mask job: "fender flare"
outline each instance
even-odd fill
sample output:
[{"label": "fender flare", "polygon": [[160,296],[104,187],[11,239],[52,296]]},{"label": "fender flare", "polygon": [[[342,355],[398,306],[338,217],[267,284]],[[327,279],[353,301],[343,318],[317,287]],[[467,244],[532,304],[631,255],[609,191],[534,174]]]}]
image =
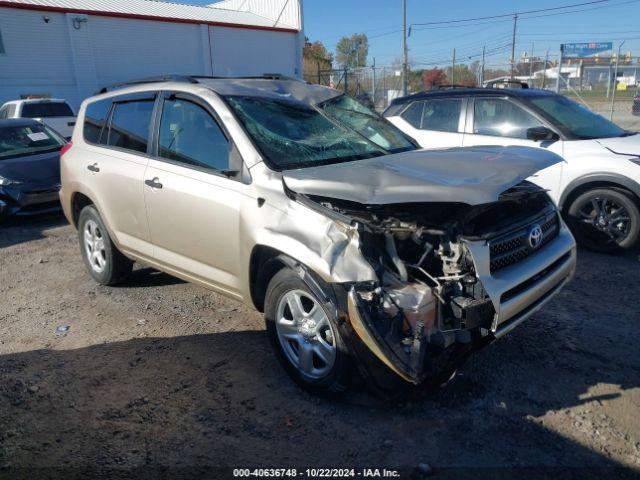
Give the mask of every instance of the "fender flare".
[{"label": "fender flare", "polygon": [[640,198],[640,184],[630,178],[620,174],[604,172],[594,173],[584,175],[573,180],[564,188],[559,201],[558,206],[561,211],[565,207],[565,203],[575,190],[580,187],[589,183],[602,182],[617,184],[632,192],[636,197]]}]

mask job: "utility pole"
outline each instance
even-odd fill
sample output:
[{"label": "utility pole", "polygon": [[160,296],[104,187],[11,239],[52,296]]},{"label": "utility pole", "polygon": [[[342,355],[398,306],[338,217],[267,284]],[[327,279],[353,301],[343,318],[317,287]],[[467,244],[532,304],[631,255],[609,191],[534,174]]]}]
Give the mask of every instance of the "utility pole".
[{"label": "utility pole", "polygon": [[408,58],[407,35],[407,15],[406,0],[403,0],[403,94],[404,96],[408,95]]},{"label": "utility pole", "polygon": [[561,80],[561,71],[562,65],[564,58],[563,59],[564,50],[564,46],[562,43],[560,46],[560,53],[558,63],[557,79],[555,92],[558,93],[560,92]]},{"label": "utility pole", "polygon": [[615,99],[617,88],[617,77],[619,64],[619,60],[622,46],[623,46],[625,42],[624,40],[619,44],[618,52],[616,58],[615,70],[614,75],[613,84],[613,88],[611,100],[610,116],[610,120],[613,121],[613,118],[615,106]]},{"label": "utility pole", "polygon": [[513,17],[513,31],[512,35],[511,56],[511,61],[510,59],[511,67],[510,77],[512,80],[514,76],[515,58],[515,52],[516,34],[517,22],[518,16],[516,12]]},{"label": "utility pole", "polygon": [[455,73],[456,55],[456,50],[454,47],[453,51],[452,64],[452,75],[451,84],[454,85],[455,85]]},{"label": "utility pole", "polygon": [[373,58],[372,73],[373,74],[372,81],[372,101],[375,107],[376,104],[376,60],[374,56]]},{"label": "utility pole", "polygon": [[545,62],[543,68],[543,72],[542,87],[540,88],[544,89],[546,85],[546,70],[548,65],[549,53],[549,49],[547,49],[545,58]]},{"label": "utility pole", "polygon": [[529,59],[530,66],[529,73],[529,83],[533,82],[532,81],[533,71],[533,60],[534,42],[532,42],[532,46]]},{"label": "utility pole", "polygon": [[485,61],[485,46],[483,46],[482,51],[482,57],[480,75],[480,86],[484,86],[484,81]]}]

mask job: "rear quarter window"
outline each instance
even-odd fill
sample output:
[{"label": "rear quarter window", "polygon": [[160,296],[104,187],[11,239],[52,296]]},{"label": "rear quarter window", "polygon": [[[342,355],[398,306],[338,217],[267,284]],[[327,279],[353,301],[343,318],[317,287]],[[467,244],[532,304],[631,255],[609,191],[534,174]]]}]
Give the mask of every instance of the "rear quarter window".
[{"label": "rear quarter window", "polygon": [[86,142],[96,144],[106,144],[106,135],[104,134],[104,130],[112,104],[111,100],[102,100],[88,104],[86,108],[83,129],[83,137]]},{"label": "rear quarter window", "polygon": [[148,144],[152,115],[154,107],[154,99],[142,100],[128,101],[121,103],[114,103],[113,114],[112,112],[107,142],[109,146],[117,147],[136,152],[146,153]]}]

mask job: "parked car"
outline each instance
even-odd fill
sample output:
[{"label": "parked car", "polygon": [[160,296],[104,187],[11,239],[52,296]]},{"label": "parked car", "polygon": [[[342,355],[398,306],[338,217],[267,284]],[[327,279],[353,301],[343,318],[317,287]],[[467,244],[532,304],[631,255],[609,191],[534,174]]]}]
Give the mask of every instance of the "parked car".
[{"label": "parked car", "polygon": [[542,90],[526,89],[464,89],[460,90],[425,92],[394,100],[383,114],[401,130],[416,139],[422,147],[431,148],[490,145],[515,145],[536,147],[562,155],[565,161],[536,173],[530,180],[549,191],[552,198],[559,206],[578,242],[592,249],[607,252],[619,249],[628,249],[637,245],[640,234],[640,135],[625,130],[566,97]]},{"label": "parked car", "polygon": [[70,139],[75,125],[76,118],[72,108],[65,100],[59,99],[32,98],[7,102],[0,109],[0,119],[15,118],[30,118],[38,120],[45,124],[62,135],[66,140]]},{"label": "parked car", "polygon": [[382,389],[446,379],[470,352],[513,329],[556,294],[573,275],[576,256],[574,240],[545,191],[523,179],[562,160],[555,154],[532,148],[479,147],[438,152],[420,151],[414,141],[382,118],[337,90],[287,79],[222,79],[195,77],[172,77],[117,87],[83,102],[71,147],[63,154],[61,200],[66,217],[77,228],[82,257],[90,275],[100,284],[110,285],[125,280],[135,260],[241,301],[264,313],[268,334],[283,365],[296,382],[313,391],[332,393],[345,391],[356,368]]},{"label": "parked car", "polygon": [[35,120],[29,119],[12,119],[8,120],[0,120],[0,220],[12,215],[29,215],[59,210],[60,167],[59,162],[61,150],[66,143],[58,134],[48,127]]},{"label": "parked car", "polygon": [[640,116],[640,88],[639,86],[634,97],[632,107],[632,114],[636,116]]}]

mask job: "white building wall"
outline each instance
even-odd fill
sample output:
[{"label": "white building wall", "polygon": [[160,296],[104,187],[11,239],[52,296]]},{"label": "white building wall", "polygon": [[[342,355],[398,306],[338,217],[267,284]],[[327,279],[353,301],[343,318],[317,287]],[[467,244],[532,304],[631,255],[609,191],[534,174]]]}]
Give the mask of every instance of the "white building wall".
[{"label": "white building wall", "polygon": [[211,44],[214,68],[214,75],[224,76],[239,75],[260,75],[264,73],[279,73],[290,76],[297,76],[296,54],[298,43],[297,34],[273,31],[265,31],[219,27],[211,27]]},{"label": "white building wall", "polygon": [[[44,94],[67,99],[75,108],[87,97],[103,86],[118,82],[162,74],[241,75],[259,75],[265,73],[280,73],[293,76],[300,75],[300,33],[214,26],[89,15],[31,11],[0,7],[0,23],[6,54],[0,56],[0,104],[30,94]],[[78,23],[79,18],[87,21]]]}]

